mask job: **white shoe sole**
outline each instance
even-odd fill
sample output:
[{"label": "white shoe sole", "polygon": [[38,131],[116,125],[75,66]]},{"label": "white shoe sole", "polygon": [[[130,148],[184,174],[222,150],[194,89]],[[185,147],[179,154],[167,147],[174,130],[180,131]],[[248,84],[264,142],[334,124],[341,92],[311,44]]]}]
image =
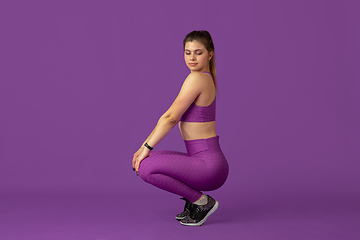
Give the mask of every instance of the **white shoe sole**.
[{"label": "white shoe sole", "polygon": [[208,217],[216,211],[219,205],[218,201],[215,201],[215,205],[214,206],[207,214],[202,220],[197,223],[185,223],[179,222],[183,225],[190,226],[201,226],[206,221]]}]

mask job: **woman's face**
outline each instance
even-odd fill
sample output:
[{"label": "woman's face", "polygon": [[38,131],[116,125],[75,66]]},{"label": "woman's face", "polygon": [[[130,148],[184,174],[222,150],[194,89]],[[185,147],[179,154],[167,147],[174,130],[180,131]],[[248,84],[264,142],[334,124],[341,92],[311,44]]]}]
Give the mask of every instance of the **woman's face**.
[{"label": "woman's face", "polygon": [[209,53],[205,47],[201,42],[195,40],[191,42],[187,42],[185,45],[184,57],[186,65],[188,66],[191,71],[201,71],[208,70],[209,61],[214,53],[212,52]]}]

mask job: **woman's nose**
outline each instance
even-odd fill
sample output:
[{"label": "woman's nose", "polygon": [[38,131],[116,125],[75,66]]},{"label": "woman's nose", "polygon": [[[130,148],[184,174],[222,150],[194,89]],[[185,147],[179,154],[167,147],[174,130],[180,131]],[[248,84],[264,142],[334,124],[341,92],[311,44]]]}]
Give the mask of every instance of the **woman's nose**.
[{"label": "woman's nose", "polygon": [[195,59],[195,55],[193,54],[190,55],[190,60],[194,61]]}]

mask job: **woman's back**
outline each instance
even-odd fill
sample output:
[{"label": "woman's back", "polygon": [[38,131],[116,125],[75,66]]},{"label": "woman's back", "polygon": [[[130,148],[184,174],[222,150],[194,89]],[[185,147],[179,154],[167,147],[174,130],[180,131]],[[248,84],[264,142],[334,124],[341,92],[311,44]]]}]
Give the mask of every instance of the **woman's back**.
[{"label": "woman's back", "polygon": [[183,115],[179,123],[179,128],[182,136],[184,140],[202,139],[216,136],[215,125],[216,92],[214,82],[210,73],[208,72],[204,72],[197,75],[197,81],[201,81],[202,91],[189,108]]}]

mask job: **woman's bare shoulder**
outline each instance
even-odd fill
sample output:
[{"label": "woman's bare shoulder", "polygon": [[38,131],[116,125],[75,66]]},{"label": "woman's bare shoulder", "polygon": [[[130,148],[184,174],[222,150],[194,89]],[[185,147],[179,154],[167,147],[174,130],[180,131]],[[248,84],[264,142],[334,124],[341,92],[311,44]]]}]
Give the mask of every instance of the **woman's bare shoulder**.
[{"label": "woman's bare shoulder", "polygon": [[[185,81],[190,82],[194,84],[196,84],[194,83],[200,84],[204,83],[209,80],[209,76],[208,75],[210,74],[199,72],[191,72],[187,77],[185,80]],[[211,77],[210,78],[211,80]]]}]

